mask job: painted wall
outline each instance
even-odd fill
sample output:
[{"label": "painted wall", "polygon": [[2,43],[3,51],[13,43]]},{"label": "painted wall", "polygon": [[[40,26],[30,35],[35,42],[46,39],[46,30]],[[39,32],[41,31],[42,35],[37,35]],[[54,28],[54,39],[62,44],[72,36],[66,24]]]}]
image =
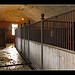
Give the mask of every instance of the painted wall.
[{"label": "painted wall", "polygon": [[[43,70],[75,70],[75,51],[73,51],[69,50],[54,46],[46,44],[43,44]],[[42,66],[41,61],[41,43],[33,41],[30,40],[29,43],[29,54],[28,51],[28,45],[27,47],[28,43],[27,44],[28,40],[25,40],[25,45],[24,43],[24,39],[22,39],[22,43],[23,41],[22,46],[22,52],[26,52],[21,54],[28,58],[31,62],[34,67],[38,70],[41,70],[41,64]],[[16,47],[20,52],[21,50],[21,42],[20,38],[16,37]],[[25,50],[24,48],[25,46]],[[29,58],[28,57],[29,55]]]}]

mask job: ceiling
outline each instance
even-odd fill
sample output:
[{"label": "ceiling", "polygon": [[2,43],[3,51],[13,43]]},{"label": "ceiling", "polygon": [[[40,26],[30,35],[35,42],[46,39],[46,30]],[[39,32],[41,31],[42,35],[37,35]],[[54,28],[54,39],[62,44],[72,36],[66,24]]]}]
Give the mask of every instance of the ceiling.
[{"label": "ceiling", "polygon": [[[53,5],[49,4],[51,5],[47,4],[49,5],[0,5],[0,21],[7,21],[20,22],[27,22],[29,20],[32,22],[30,23],[36,22],[42,19],[40,19],[41,17],[41,13],[44,13],[45,14],[45,18],[48,18],[60,13],[71,9],[74,8],[75,8],[75,5],[71,4],[73,5],[69,4],[71,5]],[[21,20],[23,16],[24,20],[24,21]]]}]

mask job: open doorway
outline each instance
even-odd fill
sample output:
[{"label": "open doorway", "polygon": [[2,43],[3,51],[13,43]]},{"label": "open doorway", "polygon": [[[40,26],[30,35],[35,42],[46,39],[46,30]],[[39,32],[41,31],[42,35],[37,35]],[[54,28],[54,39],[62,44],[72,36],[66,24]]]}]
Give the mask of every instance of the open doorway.
[{"label": "open doorway", "polygon": [[15,36],[15,28],[16,30],[18,28],[18,24],[12,24],[12,35]]}]

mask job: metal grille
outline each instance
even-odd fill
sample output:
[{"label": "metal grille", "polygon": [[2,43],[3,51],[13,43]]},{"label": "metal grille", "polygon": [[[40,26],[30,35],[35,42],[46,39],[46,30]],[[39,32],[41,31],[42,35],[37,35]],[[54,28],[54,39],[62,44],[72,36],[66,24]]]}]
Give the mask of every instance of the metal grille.
[{"label": "metal grille", "polygon": [[74,50],[74,26],[75,22],[74,21],[75,11],[69,11],[71,12],[64,13],[60,15],[56,16],[53,17],[49,19],[45,19],[44,24],[44,43],[45,43],[56,46],[63,48],[69,49],[70,50]]},{"label": "metal grille", "polygon": [[22,38],[25,39],[25,27],[22,27]]},{"label": "metal grille", "polygon": [[29,32],[30,36],[29,34],[29,40],[38,41],[36,42],[41,42],[41,21],[38,22],[33,24],[29,26]]},{"label": "metal grille", "polygon": [[20,28],[16,29],[15,33],[16,31],[15,36],[21,38],[21,29]]},{"label": "metal grille", "polygon": [[28,39],[28,26],[25,26],[25,39]]}]

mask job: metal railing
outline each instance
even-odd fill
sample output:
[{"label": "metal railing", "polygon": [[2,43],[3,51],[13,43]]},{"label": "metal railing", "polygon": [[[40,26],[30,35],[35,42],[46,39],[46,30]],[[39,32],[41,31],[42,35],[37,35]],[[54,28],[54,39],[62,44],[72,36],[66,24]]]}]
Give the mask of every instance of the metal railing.
[{"label": "metal railing", "polygon": [[[21,27],[21,29],[20,28],[16,30],[16,37],[20,37],[20,34],[22,37],[21,38],[27,39],[28,40],[32,40],[38,42],[42,43],[40,44],[46,43],[44,44],[49,44],[55,46],[63,48],[70,50],[75,50],[74,46],[75,48],[74,40],[75,42],[75,37],[74,33],[75,35],[74,31],[75,25],[74,27],[75,21],[75,17],[74,19],[75,15],[75,9],[68,11],[58,15],[54,16],[50,18],[44,19],[44,14],[41,15],[42,19],[41,17],[41,21],[35,22],[37,23],[30,24],[30,20],[28,25],[24,25],[24,27]],[[20,30],[21,31],[21,35],[20,32]]]}]

